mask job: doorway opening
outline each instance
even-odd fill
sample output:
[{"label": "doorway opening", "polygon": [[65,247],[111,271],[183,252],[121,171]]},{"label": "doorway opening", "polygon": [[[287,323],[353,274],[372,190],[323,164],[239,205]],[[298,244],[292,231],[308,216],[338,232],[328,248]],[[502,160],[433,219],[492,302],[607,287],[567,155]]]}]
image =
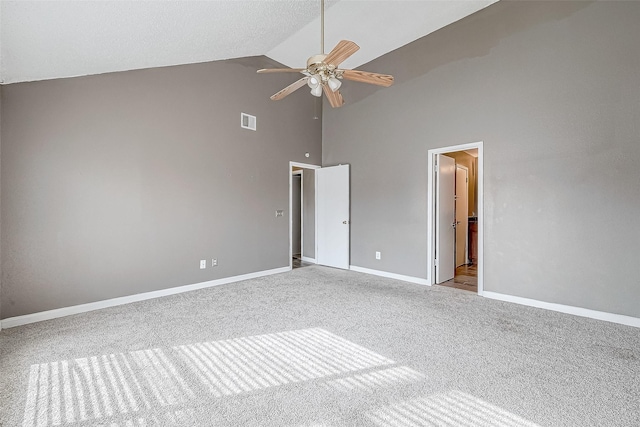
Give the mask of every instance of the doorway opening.
[{"label": "doorway opening", "polygon": [[316,202],[315,189],[315,170],[321,166],[300,163],[290,162],[289,171],[289,243],[289,251],[290,269],[308,266],[316,263],[316,211],[315,206]]},{"label": "doorway opening", "polygon": [[430,233],[428,240],[428,267],[430,284],[437,284],[474,292],[483,295],[483,256],[482,252],[483,196],[483,157],[482,142],[474,143],[429,150],[428,177],[428,229]]}]

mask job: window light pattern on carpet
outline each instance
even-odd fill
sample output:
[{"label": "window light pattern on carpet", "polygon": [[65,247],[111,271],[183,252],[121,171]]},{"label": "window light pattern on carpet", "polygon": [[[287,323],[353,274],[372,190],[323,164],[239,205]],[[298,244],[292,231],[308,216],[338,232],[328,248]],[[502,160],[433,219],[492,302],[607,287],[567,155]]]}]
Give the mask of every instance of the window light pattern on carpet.
[{"label": "window light pattern on carpet", "polygon": [[[212,402],[240,395],[296,384],[322,394],[335,395],[365,394],[385,388],[400,387],[428,380],[423,374],[323,329],[312,328],[223,340],[180,345],[168,348],[157,348],[72,359],[31,365],[22,427],[42,427],[68,425],[142,426],[159,424],[174,425],[201,425],[204,417],[211,426],[225,422],[223,416],[210,410]],[[471,426],[481,425],[511,427],[519,426],[534,427],[534,424],[470,395],[457,391],[450,392],[376,408],[362,414],[369,424],[382,427],[443,426]],[[197,412],[203,407],[207,407],[206,413]]]}]

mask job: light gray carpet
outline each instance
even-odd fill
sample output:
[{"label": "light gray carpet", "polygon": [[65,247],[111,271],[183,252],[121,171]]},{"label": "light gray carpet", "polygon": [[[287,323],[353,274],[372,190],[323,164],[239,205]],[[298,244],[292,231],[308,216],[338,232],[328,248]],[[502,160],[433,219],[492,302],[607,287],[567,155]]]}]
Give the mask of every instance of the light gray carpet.
[{"label": "light gray carpet", "polygon": [[347,271],[311,266],[287,273],[5,330],[0,333],[0,426],[104,425],[109,426],[373,426],[396,427],[421,426],[640,426],[640,329],[484,299],[466,291],[441,287],[425,287]]}]

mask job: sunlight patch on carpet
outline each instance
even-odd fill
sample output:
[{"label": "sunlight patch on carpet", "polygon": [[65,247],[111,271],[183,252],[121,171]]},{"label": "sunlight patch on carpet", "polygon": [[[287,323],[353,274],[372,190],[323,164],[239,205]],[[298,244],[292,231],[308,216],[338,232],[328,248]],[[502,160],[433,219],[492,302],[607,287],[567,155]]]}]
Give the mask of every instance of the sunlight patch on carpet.
[{"label": "sunlight patch on carpet", "polygon": [[340,375],[381,366],[394,364],[395,362],[367,349],[319,328],[307,329],[203,343],[199,343],[174,347],[181,355],[184,361],[201,380],[211,393],[218,397],[248,392],[264,388]]},{"label": "sunlight patch on carpet", "polygon": [[480,426],[503,427],[539,427],[538,425],[469,394],[455,390],[449,392],[402,402],[370,412],[367,417],[379,427],[424,427],[429,426],[452,427],[476,427]]},{"label": "sunlight patch on carpet", "polygon": [[347,393],[356,391],[363,392],[374,392],[383,387],[387,387],[421,381],[425,379],[424,375],[406,366],[397,366],[386,369],[381,369],[361,374],[357,374],[346,377],[328,381],[326,384],[336,390]]},{"label": "sunlight patch on carpet", "polygon": [[[154,424],[181,425],[195,425],[200,414],[201,404],[212,397],[221,398],[299,383],[307,383],[311,390],[317,386],[320,393],[354,393],[373,392],[377,389],[423,381],[424,375],[357,344],[320,328],[303,329],[223,340],[180,345],[165,349],[157,348],[79,358],[31,365],[22,427],[40,427],[66,425],[88,425],[135,426]],[[219,414],[214,411],[205,415],[210,422]]]},{"label": "sunlight patch on carpet", "polygon": [[30,369],[28,390],[23,421],[23,427],[57,425],[103,419],[161,407],[184,403],[191,399],[194,395],[173,364],[160,348],[82,358],[32,365]]}]

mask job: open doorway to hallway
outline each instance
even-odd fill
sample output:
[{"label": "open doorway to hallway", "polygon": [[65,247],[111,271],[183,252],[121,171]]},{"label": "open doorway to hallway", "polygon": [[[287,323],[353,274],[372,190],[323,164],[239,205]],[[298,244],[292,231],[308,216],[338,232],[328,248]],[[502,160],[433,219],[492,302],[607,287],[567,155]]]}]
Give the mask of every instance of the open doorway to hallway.
[{"label": "open doorway to hallway", "polygon": [[300,260],[309,263],[318,264],[336,268],[349,269],[350,243],[350,223],[349,164],[344,164],[323,167],[290,161],[289,166],[289,248],[290,269],[294,264],[294,234],[293,225],[294,215],[294,177],[298,170],[302,170],[301,187],[301,224]]},{"label": "open doorway to hallway", "polygon": [[431,278],[430,283],[471,291],[482,294],[482,276],[481,231],[479,226],[482,222],[482,143],[474,143],[429,151],[430,168],[429,203],[429,230],[433,231],[429,239],[428,249],[429,253],[428,266]]},{"label": "open doorway to hallway", "polygon": [[454,186],[454,254],[455,266],[453,278],[439,283],[441,285],[477,292],[477,234],[477,202],[476,198],[477,190],[477,149],[444,153],[442,155],[453,159],[455,165]]},{"label": "open doorway to hallway", "polygon": [[316,223],[315,200],[315,170],[320,166],[290,162],[290,192],[289,196],[290,228],[290,265],[292,269],[308,266],[316,263]]}]

